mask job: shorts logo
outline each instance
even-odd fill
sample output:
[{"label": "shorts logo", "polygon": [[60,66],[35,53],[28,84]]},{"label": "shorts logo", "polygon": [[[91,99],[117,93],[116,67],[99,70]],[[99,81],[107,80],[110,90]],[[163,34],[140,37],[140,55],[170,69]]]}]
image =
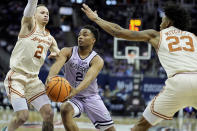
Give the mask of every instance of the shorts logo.
[{"label": "shorts logo", "polygon": [[107,119],[111,119],[110,114],[108,113],[104,113],[104,117]]}]

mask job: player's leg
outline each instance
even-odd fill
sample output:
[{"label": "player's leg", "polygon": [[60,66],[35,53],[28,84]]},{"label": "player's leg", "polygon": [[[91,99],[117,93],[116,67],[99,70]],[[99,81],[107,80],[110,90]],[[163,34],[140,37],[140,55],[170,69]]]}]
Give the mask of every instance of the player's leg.
[{"label": "player's leg", "polygon": [[174,114],[178,111],[184,107],[192,105],[191,104],[190,100],[191,95],[191,91],[185,89],[190,88],[190,85],[192,85],[189,77],[185,77],[181,75],[177,75],[173,77],[168,79],[166,82],[166,86],[163,91],[161,91],[159,95],[156,96],[146,108],[143,114],[143,118],[135,125],[132,131],[139,131],[144,130],[144,131],[148,130],[151,126],[153,126],[157,124],[163,120],[171,120]]},{"label": "player's leg", "polygon": [[71,131],[79,131],[79,130],[78,126],[77,126],[75,121],[73,119],[74,109],[72,105],[70,103],[66,102],[62,104],[60,108],[61,115],[63,123],[64,126],[66,130]]},{"label": "player's leg", "polygon": [[95,95],[84,99],[83,101],[85,101],[84,104],[84,108],[85,112],[88,116],[96,128],[100,129],[102,131],[115,131],[115,129],[114,124],[112,120],[109,112],[105,106],[102,100],[99,95]]},{"label": "player's leg", "polygon": [[42,131],[52,131],[54,130],[53,121],[54,114],[51,105],[51,103],[48,97],[45,93],[45,88],[44,84],[40,81],[38,77],[34,78],[32,78],[26,87],[26,93],[28,101],[28,103],[31,103],[37,111],[39,111],[43,119]]},{"label": "player's leg", "polygon": [[50,101],[47,95],[45,94],[44,94],[40,96],[31,102],[31,103],[37,111],[39,111],[43,119],[42,130],[43,131],[52,131],[54,130],[53,123],[53,118],[54,114],[52,109],[51,106]]},{"label": "player's leg", "polygon": [[14,131],[20,126],[24,124],[28,119],[28,108],[26,102],[27,101],[23,98],[19,98],[15,99],[10,98],[12,99],[12,102],[11,102],[15,113],[10,122],[8,125],[8,131]]},{"label": "player's leg", "polygon": [[136,123],[136,125],[134,127],[134,129],[133,127],[131,131],[146,131],[153,126],[143,117]]},{"label": "player's leg", "polygon": [[[153,99],[146,108],[143,114],[143,116],[135,125],[132,130],[133,131],[146,131],[153,126],[165,119],[166,120],[171,120],[175,112],[178,111],[178,106],[172,104],[172,102],[173,104],[175,99],[171,98],[169,98],[167,94],[170,93],[166,90],[160,92],[160,94]],[[162,107],[166,109],[167,110],[163,110]],[[170,108],[170,102],[172,106]],[[175,108],[176,111],[174,111]],[[173,109],[173,113],[172,112]],[[172,117],[169,117],[170,116]]]},{"label": "player's leg", "polygon": [[43,119],[42,131],[53,131],[54,130],[53,121],[54,114],[52,108],[51,109],[51,104],[46,104],[44,105],[43,105],[39,112],[40,112]]},{"label": "player's leg", "polygon": [[110,127],[104,131],[116,131],[114,126]]},{"label": "player's leg", "polygon": [[6,78],[4,82],[5,87],[6,91],[6,92],[9,96],[9,98],[11,102],[14,112],[14,114],[9,124],[8,125],[8,131],[13,131],[17,129],[18,127],[22,125],[27,121],[28,117],[28,108],[26,100],[24,94],[24,89],[23,91],[24,85],[24,80],[26,79],[25,76],[22,75],[11,70],[7,73],[7,74]]},{"label": "player's leg", "polygon": [[73,98],[72,99],[62,104],[60,108],[61,115],[64,126],[67,131],[79,131],[79,129],[76,123],[73,119],[73,117],[77,117],[80,116],[80,115],[82,111],[82,106],[80,102],[81,101],[76,100],[78,99]]}]

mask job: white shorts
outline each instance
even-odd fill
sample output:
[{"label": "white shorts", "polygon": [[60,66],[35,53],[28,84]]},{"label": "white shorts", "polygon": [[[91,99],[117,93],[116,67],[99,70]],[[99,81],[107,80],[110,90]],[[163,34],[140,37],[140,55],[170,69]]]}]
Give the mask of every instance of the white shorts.
[{"label": "white shorts", "polygon": [[164,119],[167,120],[171,120],[176,112],[185,107],[190,106],[191,106],[197,109],[197,74],[193,74],[191,73],[189,74],[178,74],[173,77],[167,79],[165,83],[166,85],[162,91],[149,103],[145,110],[143,114],[144,118],[152,125],[155,125]]},{"label": "white shorts", "polygon": [[[28,106],[25,98],[11,98],[11,102],[14,112],[20,111],[23,110],[28,110]],[[43,106],[47,104],[51,104],[51,103],[47,95],[43,94],[45,95],[42,95],[33,100],[31,103],[36,110],[39,111],[40,111],[40,110]]]},{"label": "white shorts", "polygon": [[[50,101],[47,95],[46,96],[45,86],[42,82],[38,77],[37,75],[32,75],[21,72],[20,73],[12,70],[10,70],[7,74],[7,75],[4,81],[4,85],[6,90],[6,92],[10,97],[11,102],[15,112],[20,110],[27,109],[27,103],[34,103],[32,104],[38,111],[41,107],[39,106],[47,103],[50,104]],[[35,101],[39,100],[40,98],[40,101],[38,105]],[[20,105],[21,107],[19,108],[17,103],[18,103],[22,104]]]}]

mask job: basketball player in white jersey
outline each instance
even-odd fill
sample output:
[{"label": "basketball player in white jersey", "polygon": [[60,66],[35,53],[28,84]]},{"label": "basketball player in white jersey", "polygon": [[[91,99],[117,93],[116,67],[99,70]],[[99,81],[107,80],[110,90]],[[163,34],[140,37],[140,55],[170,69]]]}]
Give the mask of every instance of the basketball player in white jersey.
[{"label": "basketball player in white jersey", "polygon": [[3,129],[5,131],[14,131],[25,122],[28,120],[28,107],[27,103],[31,103],[36,110],[40,112],[43,119],[43,123],[42,128],[43,131],[53,131],[53,113],[49,99],[45,93],[45,86],[38,77],[39,71],[44,62],[48,49],[51,51],[51,56],[56,56],[59,54],[59,50],[57,44],[55,40],[45,28],[45,27],[49,20],[49,12],[47,8],[43,5],[37,6],[38,0],[29,0],[25,8],[24,13],[21,24],[21,29],[19,33],[18,40],[12,52],[10,60],[10,70],[7,74],[6,78],[4,82],[5,87],[15,113],[15,115],[10,122],[8,126]]},{"label": "basketball player in white jersey", "polygon": [[78,38],[78,45],[71,48],[64,47],[60,52],[60,55],[52,66],[49,73],[48,80],[53,76],[58,74],[61,68],[64,66],[64,72],[65,77],[72,86],[71,93],[69,97],[70,99],[62,104],[60,110],[62,119],[64,126],[67,131],[80,131],[72,117],[80,117],[81,113],[85,112],[92,122],[94,126],[102,131],[115,131],[112,120],[108,111],[103,102],[98,94],[98,88],[97,81],[96,77],[103,67],[104,62],[102,58],[94,51],[93,52],[93,47],[95,43],[98,39],[98,30],[94,27],[89,25],[85,26],[80,30]]},{"label": "basketball player in white jersey", "polygon": [[164,119],[167,120],[171,120],[174,114],[181,109],[188,106],[191,106],[197,109],[197,37],[192,33],[186,31],[190,24],[190,18],[187,12],[181,6],[171,4],[166,5],[164,9],[165,15],[162,19],[162,22],[160,26],[161,31],[159,32],[152,29],[140,31],[139,32],[121,28],[119,25],[106,21],[98,17],[97,13],[92,11],[87,5],[83,4],[82,11],[86,14],[88,18],[96,23],[107,32],[113,36],[133,41],[143,41],[151,44],[156,50],[160,61],[167,73],[168,78],[165,83],[166,84],[163,90],[150,103],[145,110],[142,118],[135,126],[131,131],[145,131],[149,128],[155,125]]}]

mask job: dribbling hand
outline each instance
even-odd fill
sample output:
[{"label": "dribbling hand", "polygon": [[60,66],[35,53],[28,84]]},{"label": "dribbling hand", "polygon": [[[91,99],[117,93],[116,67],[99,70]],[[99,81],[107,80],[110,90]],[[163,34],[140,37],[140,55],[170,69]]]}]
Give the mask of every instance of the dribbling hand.
[{"label": "dribbling hand", "polygon": [[47,77],[45,82],[45,86],[47,86],[48,83],[51,79],[52,78],[56,76],[57,76],[56,74],[55,76],[49,77]]},{"label": "dribbling hand", "polygon": [[97,11],[93,11],[85,4],[81,5],[83,6],[81,9],[87,16],[90,20],[94,21],[98,19],[98,16]]},{"label": "dribbling hand", "polygon": [[66,98],[66,100],[70,99],[74,96],[80,92],[75,88],[73,88],[71,87],[70,95]]},{"label": "dribbling hand", "polygon": [[51,79],[47,77],[46,81],[45,82],[45,86],[47,86],[47,85],[50,80]]}]

